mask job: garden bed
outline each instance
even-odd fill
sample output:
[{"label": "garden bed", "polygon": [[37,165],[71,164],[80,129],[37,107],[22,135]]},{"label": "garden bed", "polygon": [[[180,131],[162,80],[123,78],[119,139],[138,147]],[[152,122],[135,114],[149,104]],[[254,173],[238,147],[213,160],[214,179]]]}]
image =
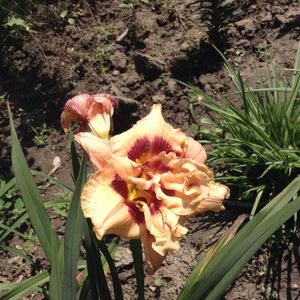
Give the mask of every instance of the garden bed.
[{"label": "garden bed", "polygon": [[[119,100],[119,109],[114,117],[115,121],[114,133],[122,132],[148,113],[153,102],[162,104],[164,119],[193,137],[197,132],[197,124],[200,119],[209,116],[200,101],[191,109],[193,91],[180,82],[198,87],[210,95],[215,96],[233,91],[233,86],[223,66],[222,59],[212,47],[213,42],[239,71],[251,87],[258,83],[257,73],[266,78],[266,63],[281,68],[292,68],[300,34],[300,10],[298,1],[237,1],[225,13],[219,6],[219,1],[167,1],[141,1],[136,5],[134,1],[72,1],[52,1],[48,4],[31,4],[26,20],[32,31],[21,29],[22,38],[7,37],[1,50],[0,97],[0,159],[3,181],[12,178],[9,155],[10,151],[9,127],[5,100],[8,99],[12,107],[19,135],[31,168],[47,173],[53,168],[52,161],[58,155],[61,160],[61,167],[54,174],[67,185],[72,185],[70,151],[67,139],[60,127],[60,117],[65,101],[72,96],[85,92],[92,94],[100,92],[114,94]],[[298,240],[291,251],[279,243],[267,243],[243,270],[224,296],[224,299],[296,299],[300,296],[300,253]],[[189,233],[181,243],[182,247],[176,254],[169,254],[162,267],[152,276],[146,278],[146,299],[174,299],[204,250],[215,241],[229,227],[239,214],[249,211],[227,205],[226,211],[219,214],[207,214],[194,217],[188,224]],[[46,266],[43,254],[34,241],[25,243],[22,238],[10,235],[4,245],[12,247],[19,245],[35,262],[34,267],[22,258],[13,256],[3,251],[0,256],[0,282],[18,282],[35,274]],[[125,243],[115,255],[126,299],[135,299],[135,281],[130,253]],[[56,186],[48,185],[42,188],[45,199],[62,196]],[[59,214],[53,212],[52,220],[62,234],[64,222],[63,212]],[[42,299],[42,292],[29,295],[27,299]],[[5,210],[5,218],[11,218],[18,212]],[[28,225],[24,225],[24,232],[29,229]]]}]

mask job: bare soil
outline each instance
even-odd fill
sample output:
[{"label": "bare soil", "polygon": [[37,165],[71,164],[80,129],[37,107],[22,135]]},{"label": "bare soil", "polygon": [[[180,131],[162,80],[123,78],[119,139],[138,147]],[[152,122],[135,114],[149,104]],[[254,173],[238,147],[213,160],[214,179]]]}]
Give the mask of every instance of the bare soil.
[{"label": "bare soil", "polygon": [[[51,170],[54,157],[60,156],[62,164],[55,176],[71,186],[70,155],[67,138],[60,129],[60,114],[67,99],[77,94],[85,92],[93,94],[101,92],[111,93],[119,98],[119,109],[115,116],[115,133],[126,130],[138,119],[147,114],[153,103],[161,103],[166,120],[192,136],[196,133],[198,120],[207,113],[199,103],[193,117],[190,110],[190,101],[193,91],[179,82],[197,87],[214,96],[232,91],[232,84],[223,66],[222,59],[212,46],[216,45],[239,71],[252,87],[257,84],[257,73],[267,76],[267,63],[282,68],[292,68],[300,34],[300,2],[289,0],[243,0],[235,1],[226,13],[220,6],[220,1],[164,0],[139,2],[134,9],[125,8],[122,1],[64,1],[47,1],[32,7],[29,16],[34,31],[21,39],[5,36],[1,52],[0,95],[5,93],[12,106],[19,136],[31,167],[47,173]],[[242,271],[237,279],[224,295],[223,299],[300,299],[300,260],[299,241],[296,241],[292,250],[275,243],[265,245]],[[215,241],[242,212],[239,208],[228,207],[224,213],[197,216],[188,223],[189,232],[178,252],[168,256],[163,265],[153,276],[146,278],[146,299],[175,299],[190,272],[205,249]],[[44,265],[43,254],[39,248],[30,246],[27,253],[37,264],[34,268],[19,257],[13,257],[4,251],[0,255],[0,282],[17,282],[38,272]],[[11,179],[9,128],[5,101],[0,101],[0,160],[2,177]],[[116,257],[126,299],[136,299],[135,281],[129,249],[123,246]],[[5,246],[23,245],[23,240],[9,235]],[[63,218],[52,218],[59,231],[63,232]],[[44,196],[48,198],[58,191],[51,187]],[[27,299],[40,299],[42,294],[36,292]],[[43,144],[38,146],[36,137],[45,137]],[[161,278],[161,287],[155,286],[154,281]]]}]

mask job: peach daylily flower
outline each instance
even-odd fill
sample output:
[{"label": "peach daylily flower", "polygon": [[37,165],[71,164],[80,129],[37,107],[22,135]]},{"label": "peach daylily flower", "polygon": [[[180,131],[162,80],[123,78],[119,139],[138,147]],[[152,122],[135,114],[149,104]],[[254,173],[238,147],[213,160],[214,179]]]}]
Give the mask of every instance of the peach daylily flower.
[{"label": "peach daylily flower", "polygon": [[99,137],[104,139],[108,139],[109,134],[111,126],[111,119],[117,102],[114,97],[108,94],[98,94],[94,95],[82,94],[72,98],[67,101],[65,105],[64,110],[61,116],[61,123],[63,128],[65,132],[69,131],[71,123],[74,121],[81,121],[81,131],[87,131],[88,129],[94,134]]},{"label": "peach daylily flower", "polygon": [[204,148],[197,142],[179,130],[172,127],[164,121],[160,105],[154,105],[150,114],[140,121],[129,130],[113,137],[108,141],[100,138],[89,132],[82,132],[75,135],[75,139],[81,144],[89,155],[97,171],[84,186],[81,198],[81,205],[85,217],[91,219],[97,239],[102,239],[105,234],[115,234],[127,239],[141,239],[145,254],[149,273],[153,273],[160,265],[167,253],[177,251],[180,246],[179,240],[188,230],[183,226],[187,218],[195,214],[204,212],[209,210],[217,212],[224,209],[223,202],[229,195],[229,189],[224,185],[214,182],[212,172],[203,164],[206,160],[206,154]]}]

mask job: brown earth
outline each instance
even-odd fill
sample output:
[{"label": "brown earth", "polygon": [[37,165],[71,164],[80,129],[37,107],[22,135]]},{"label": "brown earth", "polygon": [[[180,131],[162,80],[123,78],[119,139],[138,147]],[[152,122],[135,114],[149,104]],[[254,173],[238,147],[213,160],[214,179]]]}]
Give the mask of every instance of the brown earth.
[{"label": "brown earth", "polygon": [[[134,9],[122,7],[123,1],[68,1],[64,0],[35,5],[30,12],[31,24],[34,31],[22,40],[5,37],[1,53],[0,92],[8,98],[13,109],[18,132],[31,167],[47,173],[51,170],[54,157],[58,155],[63,163],[55,176],[71,186],[69,149],[67,139],[60,128],[60,114],[66,99],[79,93],[85,92],[93,94],[107,92],[117,96],[120,102],[119,109],[115,116],[115,133],[123,131],[148,112],[153,103],[161,103],[166,120],[192,136],[196,133],[198,120],[207,114],[199,103],[193,116],[190,109],[190,102],[193,92],[178,81],[195,86],[214,96],[232,91],[232,84],[223,66],[222,60],[211,45],[216,45],[247,80],[250,85],[255,86],[258,72],[265,78],[267,74],[267,64],[284,68],[292,68],[300,33],[300,5],[298,1],[279,0],[275,1],[252,0],[236,1],[226,13],[220,7],[220,1],[160,1],[138,2]],[[274,243],[264,246],[242,271],[223,299],[300,299],[300,257],[299,244],[289,251],[281,245]],[[209,214],[193,218],[188,225],[189,233],[176,254],[169,255],[163,265],[153,277],[147,277],[146,299],[174,299],[205,248],[217,239],[242,211],[228,206],[226,212],[216,215]],[[43,255],[39,249],[30,247],[29,253],[39,265],[33,268],[22,260],[3,252],[0,257],[0,282],[19,281],[35,273],[43,267]],[[126,299],[135,299],[135,282],[130,255],[126,247],[122,247],[116,258]],[[2,176],[7,179],[12,176],[9,155],[9,129],[5,102],[1,101],[0,139],[1,169]],[[23,243],[22,238],[10,237],[5,243],[11,246]],[[37,146],[36,137],[46,137],[42,147]],[[61,218],[54,218],[59,230],[63,231]],[[154,285],[154,278],[160,278],[162,285],[158,287]],[[50,198],[56,190],[45,191],[45,197]],[[28,299],[40,299],[42,294],[34,294]]]}]

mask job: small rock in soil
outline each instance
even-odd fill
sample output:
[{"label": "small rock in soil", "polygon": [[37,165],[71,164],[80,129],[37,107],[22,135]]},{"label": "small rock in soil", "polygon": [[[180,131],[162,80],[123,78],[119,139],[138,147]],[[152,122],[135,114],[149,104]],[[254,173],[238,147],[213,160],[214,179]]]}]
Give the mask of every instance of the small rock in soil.
[{"label": "small rock in soil", "polygon": [[119,69],[123,70],[127,68],[126,67],[128,62],[127,57],[124,53],[120,52],[115,52],[111,57],[112,64],[118,69]]},{"label": "small rock in soil", "polygon": [[167,85],[169,92],[173,94],[174,93],[177,91],[177,84],[175,80],[169,79],[167,83]]},{"label": "small rock in soil", "polygon": [[139,53],[137,53],[134,57],[134,61],[137,72],[144,75],[146,79],[146,77],[151,80],[153,80],[159,77],[162,72],[164,71],[164,67],[162,63],[157,61],[153,58],[150,56]]},{"label": "small rock in soil", "polygon": [[164,102],[166,97],[165,96],[165,95],[160,93],[155,95],[152,97],[153,102],[158,103],[162,103]]}]

